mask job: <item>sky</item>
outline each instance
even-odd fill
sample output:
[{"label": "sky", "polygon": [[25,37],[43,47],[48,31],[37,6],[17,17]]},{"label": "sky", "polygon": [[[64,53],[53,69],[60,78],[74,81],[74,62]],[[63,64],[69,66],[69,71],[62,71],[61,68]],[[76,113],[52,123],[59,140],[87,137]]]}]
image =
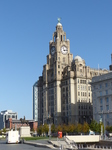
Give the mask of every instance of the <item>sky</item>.
[{"label": "sky", "polygon": [[98,63],[100,68],[104,69],[109,69],[109,65],[111,64],[112,42],[112,0],[55,0],[0,0],[0,111],[7,110],[11,110],[18,113],[18,119],[23,118],[24,116],[28,119],[33,119],[32,106],[32,88],[34,84],[42,74],[43,66],[47,61],[46,57],[49,53],[49,43],[52,38],[53,33],[56,29],[57,22],[57,18],[61,17],[61,22],[63,29],[66,33],[66,37],[70,40],[70,51],[73,55],[74,58],[77,55],[81,56],[85,61],[87,66],[89,66],[92,68],[98,68]]}]

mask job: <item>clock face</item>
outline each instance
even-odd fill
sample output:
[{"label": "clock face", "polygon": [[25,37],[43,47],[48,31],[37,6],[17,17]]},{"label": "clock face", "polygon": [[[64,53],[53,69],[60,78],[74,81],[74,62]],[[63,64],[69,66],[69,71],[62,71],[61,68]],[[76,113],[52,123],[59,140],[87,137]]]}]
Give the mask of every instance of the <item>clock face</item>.
[{"label": "clock face", "polygon": [[55,51],[55,46],[52,46],[51,49],[51,55],[54,55]]},{"label": "clock face", "polygon": [[67,54],[68,51],[66,46],[62,46],[61,49],[62,54]]}]

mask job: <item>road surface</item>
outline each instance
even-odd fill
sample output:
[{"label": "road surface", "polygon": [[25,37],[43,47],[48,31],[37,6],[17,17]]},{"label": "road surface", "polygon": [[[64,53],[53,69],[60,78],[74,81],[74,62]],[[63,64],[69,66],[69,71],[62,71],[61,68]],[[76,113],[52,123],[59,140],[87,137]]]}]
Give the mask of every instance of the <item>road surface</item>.
[{"label": "road surface", "polygon": [[52,150],[48,148],[37,147],[29,145],[23,144],[5,144],[7,143],[3,140],[0,140],[0,150]]}]

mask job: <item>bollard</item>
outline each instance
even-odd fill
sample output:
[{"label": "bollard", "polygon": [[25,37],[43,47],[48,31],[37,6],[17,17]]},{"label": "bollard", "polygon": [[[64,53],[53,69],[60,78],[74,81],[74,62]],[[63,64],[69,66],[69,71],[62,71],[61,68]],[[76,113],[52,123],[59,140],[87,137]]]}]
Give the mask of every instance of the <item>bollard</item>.
[{"label": "bollard", "polygon": [[63,150],[63,145],[61,145],[61,150]]},{"label": "bollard", "polygon": [[21,143],[23,144],[24,143],[24,139],[22,137]]}]

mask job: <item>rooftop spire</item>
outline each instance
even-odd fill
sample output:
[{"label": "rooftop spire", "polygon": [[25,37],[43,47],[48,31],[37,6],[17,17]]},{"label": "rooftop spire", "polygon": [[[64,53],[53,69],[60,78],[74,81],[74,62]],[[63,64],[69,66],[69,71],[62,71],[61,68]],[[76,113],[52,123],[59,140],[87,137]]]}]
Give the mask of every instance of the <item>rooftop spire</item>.
[{"label": "rooftop spire", "polygon": [[61,22],[60,24],[61,18],[56,19],[58,20],[57,26],[62,26]]},{"label": "rooftop spire", "polygon": [[111,66],[112,64],[112,53],[111,55]]},{"label": "rooftop spire", "polygon": [[58,20],[58,24],[59,22],[60,24],[61,18],[56,19]]}]

